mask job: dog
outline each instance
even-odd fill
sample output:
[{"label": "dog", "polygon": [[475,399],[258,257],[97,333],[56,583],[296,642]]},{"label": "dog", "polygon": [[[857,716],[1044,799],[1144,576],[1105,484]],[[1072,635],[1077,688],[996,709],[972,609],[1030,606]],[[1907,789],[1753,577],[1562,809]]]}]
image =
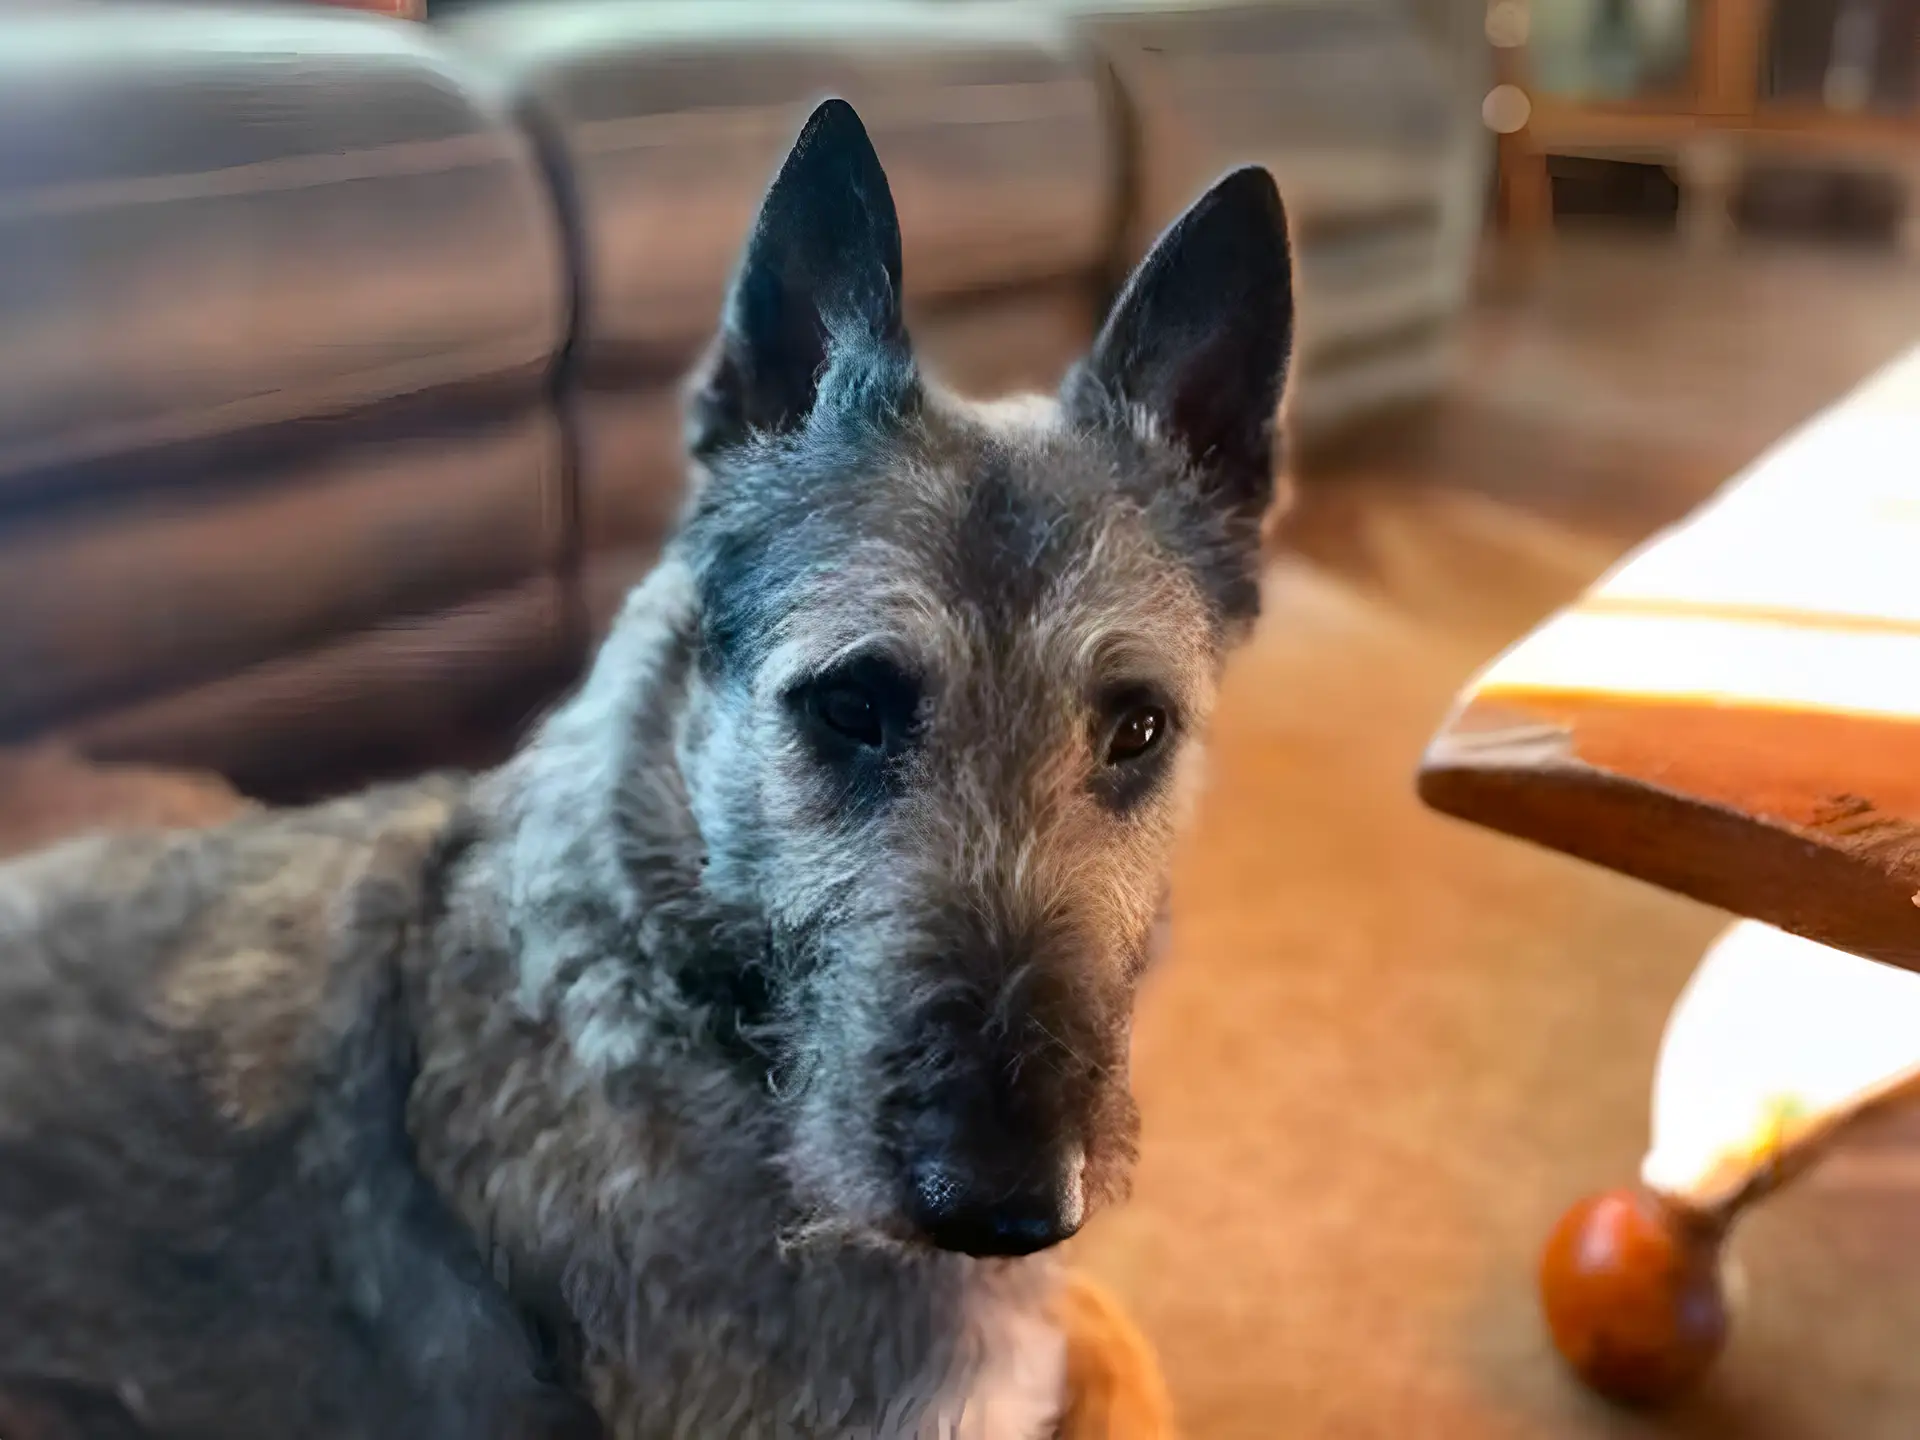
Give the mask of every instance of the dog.
[{"label": "dog", "polygon": [[883,168],[852,108],[831,100],[812,113],[766,195],[686,407],[691,499],[659,566],[633,591],[580,688],[493,774],[431,777],[299,811],[250,813],[211,831],[84,838],[0,867],[0,1380],[48,1429],[107,1404],[138,1433],[181,1440],[470,1440],[474,1437],[1044,1437],[1063,1421],[1068,1365],[1052,1250],[1126,1190],[1138,1121],[1127,1083],[1131,1007],[1161,926],[1172,846],[1195,793],[1219,673],[1258,615],[1260,555],[1292,329],[1290,252],[1279,194],[1264,169],[1230,172],[1167,231],[1123,286],[1093,345],[1054,398],[964,403],[920,373],[902,319],[901,236]]}]

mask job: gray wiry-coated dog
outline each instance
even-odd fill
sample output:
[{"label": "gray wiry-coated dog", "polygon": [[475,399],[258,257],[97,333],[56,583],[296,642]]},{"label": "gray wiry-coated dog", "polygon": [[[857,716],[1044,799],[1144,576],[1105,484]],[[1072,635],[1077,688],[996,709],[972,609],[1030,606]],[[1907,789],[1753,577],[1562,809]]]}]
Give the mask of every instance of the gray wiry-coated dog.
[{"label": "gray wiry-coated dog", "polygon": [[766,198],[689,412],[696,497],[660,568],[634,593],[584,686],[498,774],[420,783],[200,834],[85,840],[0,869],[0,1393],[55,1434],[436,1440],[598,1433],[635,1437],[1045,1435],[1061,1399],[1061,1342],[1048,1313],[1047,1250],[1125,1186],[1137,1123],[1127,1086],[1129,1024],[1224,657],[1256,617],[1259,521],[1271,495],[1274,420],[1290,342],[1290,273],[1282,208],[1264,170],[1230,173],[1159,241],[1057,399],[963,405],[918,373],[900,317],[901,240],[883,172],[853,111],[832,101],[814,113]]}]

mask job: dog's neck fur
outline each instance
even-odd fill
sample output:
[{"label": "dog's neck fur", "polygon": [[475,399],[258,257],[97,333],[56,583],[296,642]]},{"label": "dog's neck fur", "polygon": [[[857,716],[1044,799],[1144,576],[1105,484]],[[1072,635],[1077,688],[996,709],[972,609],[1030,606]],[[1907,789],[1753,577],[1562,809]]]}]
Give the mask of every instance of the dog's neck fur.
[{"label": "dog's neck fur", "polygon": [[495,1270],[520,1299],[554,1318],[616,1433],[966,1435],[1021,1437],[1042,1434],[1060,1398],[1060,1338],[1046,1317],[1050,1267],[1043,1261],[989,1263],[839,1240],[786,1242],[803,1219],[780,1165],[784,1138],[765,1079],[740,1053],[729,997],[760,960],[764,929],[750,912],[715,899],[677,757],[694,642],[692,593],[685,571],[672,557],[634,595],[584,687],[513,762],[477,785],[469,838],[450,872],[448,901],[413,985],[421,1059],[409,1115],[423,1166],[493,1257]]}]

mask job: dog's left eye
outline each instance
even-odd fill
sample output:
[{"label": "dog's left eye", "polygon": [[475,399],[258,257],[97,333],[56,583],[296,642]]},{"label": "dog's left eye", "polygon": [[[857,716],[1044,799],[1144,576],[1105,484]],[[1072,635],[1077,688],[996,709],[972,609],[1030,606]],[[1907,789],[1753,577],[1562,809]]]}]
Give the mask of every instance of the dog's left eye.
[{"label": "dog's left eye", "polygon": [[1135,705],[1122,714],[1109,735],[1105,762],[1110,765],[1122,764],[1146,755],[1161,742],[1168,728],[1168,718],[1165,711],[1154,705]]},{"label": "dog's left eye", "polygon": [[814,710],[822,724],[847,740],[867,748],[881,748],[885,742],[885,733],[878,706],[864,690],[849,684],[837,684],[818,692],[814,698]]}]

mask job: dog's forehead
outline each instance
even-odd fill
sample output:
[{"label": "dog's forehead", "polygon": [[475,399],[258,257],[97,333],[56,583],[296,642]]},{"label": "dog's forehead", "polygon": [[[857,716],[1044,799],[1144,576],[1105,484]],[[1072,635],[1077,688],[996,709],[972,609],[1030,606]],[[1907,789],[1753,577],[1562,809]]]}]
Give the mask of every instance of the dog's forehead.
[{"label": "dog's forehead", "polygon": [[857,481],[858,499],[842,511],[836,563],[817,567],[793,598],[794,639],[815,663],[823,652],[886,638],[933,666],[1030,669],[1034,683],[1083,684],[1103,671],[1126,672],[1183,689],[1211,659],[1214,637],[1210,613],[1193,575],[1126,491],[1112,450],[1063,426],[1048,401],[945,407],[922,430],[881,452]]}]

